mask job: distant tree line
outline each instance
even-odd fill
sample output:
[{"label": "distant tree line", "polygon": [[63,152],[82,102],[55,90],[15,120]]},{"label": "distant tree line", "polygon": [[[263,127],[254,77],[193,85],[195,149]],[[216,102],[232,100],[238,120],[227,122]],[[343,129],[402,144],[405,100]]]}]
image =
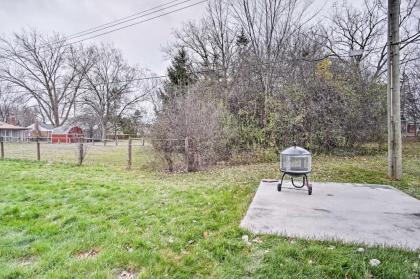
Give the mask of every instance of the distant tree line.
[{"label": "distant tree line", "polygon": [[[366,0],[359,9],[346,4],[333,6],[327,17],[319,17],[316,9],[303,0],[215,0],[209,2],[205,16],[201,20],[187,23],[174,33],[176,38],[167,50],[172,59],[171,65],[168,69],[168,79],[154,99],[156,115],[154,134],[157,138],[175,139],[189,137],[194,141],[197,167],[229,159],[234,153],[251,151],[260,148],[278,150],[295,142],[314,151],[329,151],[339,148],[354,148],[368,142],[382,143],[386,135],[386,127],[387,9],[381,1]],[[418,119],[419,106],[418,67],[420,56],[420,12],[417,0],[405,0],[401,8],[401,63],[406,71],[403,91],[403,110],[410,118]],[[169,164],[173,152],[186,152],[178,141],[156,142],[156,147],[164,152]]]}]

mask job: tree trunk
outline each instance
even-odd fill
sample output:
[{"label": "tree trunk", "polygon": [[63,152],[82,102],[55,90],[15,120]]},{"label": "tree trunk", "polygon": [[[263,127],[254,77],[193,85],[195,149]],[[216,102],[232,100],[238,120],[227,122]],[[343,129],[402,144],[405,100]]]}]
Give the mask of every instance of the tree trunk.
[{"label": "tree trunk", "polygon": [[171,152],[164,152],[164,157],[168,165],[168,168],[169,172],[173,172],[173,162],[171,156]]}]

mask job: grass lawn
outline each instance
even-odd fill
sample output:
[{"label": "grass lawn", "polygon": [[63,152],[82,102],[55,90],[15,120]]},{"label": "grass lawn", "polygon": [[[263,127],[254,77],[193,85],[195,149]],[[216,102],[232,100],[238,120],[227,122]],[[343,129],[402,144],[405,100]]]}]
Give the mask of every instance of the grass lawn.
[{"label": "grass lawn", "polygon": [[[420,278],[420,251],[412,252],[396,249],[372,248],[366,247],[364,252],[356,251],[360,246],[311,241],[264,235],[253,235],[239,228],[239,223],[246,211],[260,180],[264,178],[274,178],[278,176],[277,163],[217,167],[210,170],[194,173],[169,174],[144,168],[138,164],[131,172],[124,168],[124,155],[117,156],[119,164],[112,164],[113,156],[103,155],[100,160],[80,167],[70,164],[5,160],[0,162],[0,278],[117,278],[125,271],[141,278],[191,278],[195,277],[230,278]],[[420,199],[420,143],[406,144],[404,151],[404,179],[398,183],[386,179],[386,155],[342,157],[321,155],[314,158],[314,171],[310,179],[314,181],[328,181],[390,184]],[[135,150],[135,161],[146,164],[150,161],[151,151],[147,148]],[[375,267],[369,266],[369,259],[378,258],[382,263]],[[241,239],[244,234],[248,235],[252,244],[248,245]]]}]

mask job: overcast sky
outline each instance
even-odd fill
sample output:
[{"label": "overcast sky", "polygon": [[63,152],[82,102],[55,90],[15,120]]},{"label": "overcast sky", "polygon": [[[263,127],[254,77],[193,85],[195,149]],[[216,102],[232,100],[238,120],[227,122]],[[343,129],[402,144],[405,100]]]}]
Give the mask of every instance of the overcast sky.
[{"label": "overcast sky", "polygon": [[[55,31],[66,34],[71,34],[141,11],[169,2],[168,0],[68,0],[0,0],[0,35],[7,35],[19,31],[23,28],[35,28],[40,31],[48,33]],[[121,49],[128,61],[150,69],[158,74],[164,73],[166,66],[162,49],[170,41],[172,30],[182,25],[186,20],[199,18],[203,15],[205,8],[205,3],[172,14],[97,38],[93,41],[112,42],[117,48]]]},{"label": "overcast sky", "polygon": [[[53,0],[0,0],[0,35],[9,35],[14,32],[18,32],[24,28],[34,28],[44,33],[49,33],[55,31],[65,34],[71,34],[147,9],[154,7],[160,4],[169,2],[169,0]],[[172,31],[181,26],[183,22],[190,20],[196,20],[202,17],[205,11],[206,3],[175,13],[110,34],[94,39],[95,42],[111,42],[118,48],[122,50],[123,54],[129,62],[149,69],[158,74],[164,74],[167,64],[162,50],[172,39]],[[320,7],[324,1],[318,0],[314,7]]]}]

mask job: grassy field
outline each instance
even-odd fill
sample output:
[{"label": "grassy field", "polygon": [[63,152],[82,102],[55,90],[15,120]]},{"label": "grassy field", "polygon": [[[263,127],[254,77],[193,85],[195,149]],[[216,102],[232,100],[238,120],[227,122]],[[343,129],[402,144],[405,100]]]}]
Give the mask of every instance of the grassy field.
[{"label": "grassy field", "polygon": [[[194,278],[198,277],[227,278],[420,278],[420,251],[410,252],[397,249],[372,248],[366,247],[364,252],[356,251],[360,246],[311,241],[264,235],[253,235],[239,228],[239,223],[246,211],[261,178],[278,177],[277,163],[254,164],[238,166],[220,166],[203,172],[170,174],[154,170],[153,165],[160,164],[149,147],[139,147],[134,150],[134,170],[125,170],[126,146],[108,147],[107,152],[100,148],[91,148],[85,165],[80,167],[69,163],[33,162],[14,160],[0,161],[0,278],[115,278],[133,275],[139,278]],[[315,156],[311,180],[390,184],[420,199],[420,143],[406,144],[404,151],[404,180],[397,182],[386,179],[386,154],[370,156]],[[23,148],[33,149],[32,145],[14,147],[15,151],[8,145],[9,157],[22,155]],[[44,152],[43,159],[60,157],[62,149]],[[75,152],[71,146],[61,161],[68,162]],[[374,267],[368,265],[371,258],[380,259],[381,265]],[[253,244],[248,245],[241,239],[245,233]]]},{"label": "grassy field", "polygon": [[[85,143],[86,158],[83,164],[100,166],[123,167],[127,167],[128,151],[128,140],[118,141],[118,146],[114,142],[110,142],[105,145],[102,143]],[[68,163],[75,164],[78,162],[78,144],[50,144],[41,142],[40,147],[41,160],[48,162]],[[4,145],[5,155],[5,159],[36,160],[37,154],[35,142],[25,143],[10,143],[6,142]],[[135,168],[144,168],[149,165],[153,166],[157,163],[162,164],[161,160],[157,160],[155,155],[148,142],[143,147],[141,141],[133,141],[133,163]]]}]

